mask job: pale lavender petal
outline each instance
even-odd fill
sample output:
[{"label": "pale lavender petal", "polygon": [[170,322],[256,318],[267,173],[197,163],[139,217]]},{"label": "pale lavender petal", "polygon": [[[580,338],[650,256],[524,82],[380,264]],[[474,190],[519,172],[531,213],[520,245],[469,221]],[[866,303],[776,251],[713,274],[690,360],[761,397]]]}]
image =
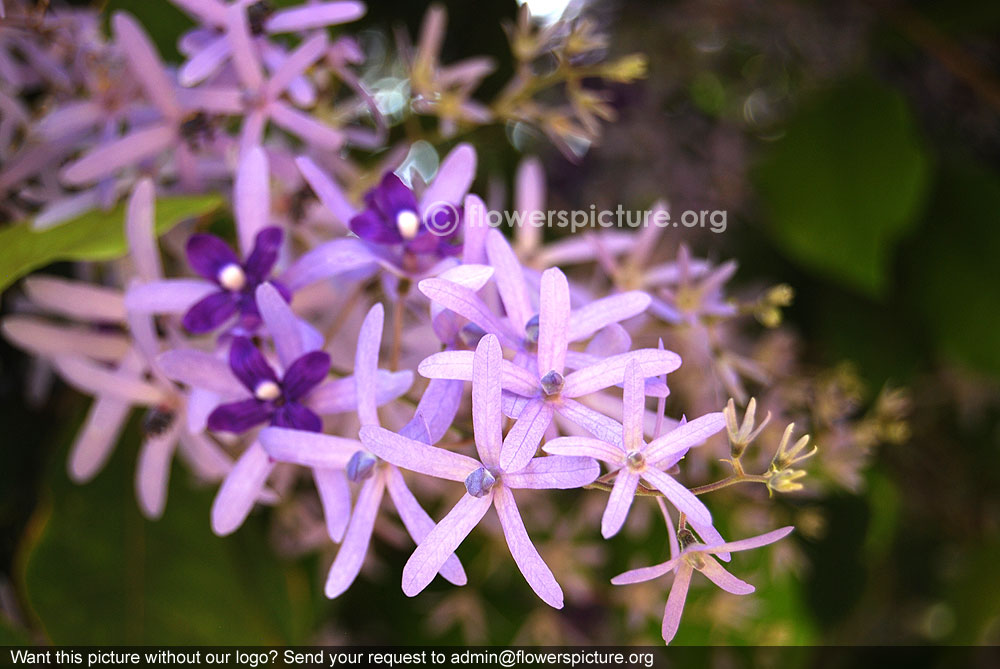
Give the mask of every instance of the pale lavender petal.
[{"label": "pale lavender petal", "polygon": [[263,109],[257,108],[253,108],[246,113],[240,130],[239,143],[239,154],[244,154],[256,147],[260,147],[262,144],[264,133],[268,118]]},{"label": "pale lavender petal", "polygon": [[209,295],[219,290],[217,286],[208,281],[197,279],[169,279],[131,286],[125,295],[124,306],[127,310],[139,313],[170,314],[184,314],[195,304]]},{"label": "pale lavender petal", "polygon": [[181,453],[190,464],[196,476],[209,481],[215,481],[223,479],[233,465],[232,460],[220,446],[206,435],[187,431],[181,431],[180,438]]},{"label": "pale lavender petal", "polygon": [[714,412],[697,418],[680,425],[650,443],[645,450],[646,459],[652,464],[675,459],[691,448],[699,445],[725,428],[725,416],[720,412]]},{"label": "pale lavender petal", "polygon": [[641,474],[642,478],[649,482],[658,490],[680,511],[699,523],[706,524],[711,524],[711,514],[707,507],[692,493],[669,475],[652,467],[647,467]]},{"label": "pale lavender petal", "polygon": [[269,226],[270,202],[269,170],[267,158],[263,149],[255,147],[240,156],[234,183],[233,197],[238,236],[241,248],[245,257],[250,255],[254,248],[257,235],[265,228]]},{"label": "pale lavender petal", "polygon": [[470,263],[463,264],[447,269],[436,277],[437,278],[461,285],[474,291],[480,290],[489,280],[494,274],[494,268],[487,265]]},{"label": "pale lavender petal", "polygon": [[278,125],[287,131],[297,136],[308,144],[320,149],[336,151],[343,145],[344,135],[342,131],[325,124],[314,117],[298,110],[279,100],[272,102],[269,108],[271,119]]},{"label": "pale lavender petal", "polygon": [[678,629],[693,571],[692,567],[682,563],[675,577],[665,608],[661,631],[664,641],[668,644],[674,637]]},{"label": "pale lavender petal", "polygon": [[187,424],[189,432],[196,434],[206,430],[208,417],[220,403],[221,398],[218,394],[201,388],[191,388],[188,393],[187,406]]},{"label": "pale lavender petal", "polygon": [[375,390],[380,346],[382,338],[384,318],[384,309],[381,303],[375,303],[368,312],[360,329],[356,353],[354,374],[359,417],[362,425],[378,425],[379,421],[376,406]]},{"label": "pale lavender petal", "polygon": [[359,573],[368,549],[375,521],[385,488],[384,476],[377,474],[365,481],[358,496],[344,540],[330,569],[325,588],[325,593],[328,598],[334,599],[348,589]]},{"label": "pale lavender petal", "polygon": [[68,465],[69,476],[77,483],[84,483],[93,478],[103,467],[119,439],[132,405],[115,398],[102,396],[96,399],[92,405],[82,428],[78,434],[70,450]]},{"label": "pale lavender petal", "polygon": [[450,427],[459,408],[464,394],[464,383],[460,381],[443,379],[431,379],[426,388],[417,407],[415,414],[420,416],[427,430],[427,434],[430,444],[435,443],[441,439]]},{"label": "pale lavender petal", "polygon": [[294,32],[354,21],[362,17],[366,10],[364,3],[352,1],[338,1],[311,4],[304,6],[286,9],[276,12],[265,24],[266,30],[271,33]]},{"label": "pale lavender petal", "polygon": [[574,400],[564,398],[558,408],[560,415],[586,430],[599,440],[623,448],[622,435],[622,426],[616,421]]},{"label": "pale lavender petal", "polygon": [[424,192],[420,201],[420,209],[422,214],[426,213],[429,208],[438,203],[456,204],[462,202],[475,177],[476,169],[476,153],[472,146],[466,143],[460,143],[443,160],[435,177]]},{"label": "pale lavender petal", "polygon": [[69,279],[37,275],[25,279],[23,286],[30,300],[34,303],[53,313],[73,319],[90,322],[125,322],[125,309],[124,298],[120,290]]},{"label": "pale lavender petal", "polygon": [[541,278],[538,347],[538,366],[540,375],[552,370],[563,374],[567,344],[567,336],[570,308],[569,288],[565,275],[557,268],[550,268],[543,273]]},{"label": "pale lavender petal", "polygon": [[295,162],[307,182],[316,194],[320,201],[334,216],[340,222],[346,227],[351,219],[358,213],[354,206],[350,204],[343,192],[310,158],[303,156],[296,158]]},{"label": "pale lavender petal", "polygon": [[345,472],[341,469],[312,468],[312,472],[315,484],[321,501],[328,534],[332,541],[339,544],[343,539],[349,523],[351,514],[351,496],[349,484]]},{"label": "pale lavender petal", "polygon": [[102,203],[102,194],[98,188],[90,188],[45,204],[38,212],[31,224],[33,230],[45,230],[68,222],[72,219],[98,208]]},{"label": "pale lavender petal", "polygon": [[112,142],[98,146],[77,160],[64,167],[61,172],[62,179],[73,186],[94,182],[111,175],[117,171],[160,153],[177,139],[177,131],[173,124],[158,124],[153,126],[134,131]]},{"label": "pale lavender petal", "polygon": [[540,393],[540,386],[538,377],[530,371],[525,369],[514,362],[503,360],[501,366],[503,375],[502,378],[502,385],[504,390],[513,392],[526,397],[534,397]]},{"label": "pale lavender petal", "polygon": [[472,408],[475,443],[482,462],[491,468],[499,462],[502,440],[501,425],[503,418],[500,402],[501,398],[501,364],[503,359],[500,343],[496,337],[488,334],[481,339],[475,352],[473,365]]},{"label": "pale lavender petal", "polygon": [[164,391],[138,378],[134,372],[126,370],[113,370],[79,356],[66,355],[55,357],[53,363],[60,376],[70,385],[87,394],[114,397],[124,401],[147,406],[154,406],[164,402],[167,398]]},{"label": "pale lavender petal", "polygon": [[239,397],[246,394],[245,389],[233,373],[228,363],[208,353],[191,349],[177,349],[162,353],[157,359],[159,366],[170,379],[192,387],[211,391],[228,398]]},{"label": "pale lavender petal", "polygon": [[231,60],[242,85],[251,91],[260,91],[263,85],[263,75],[255,47],[252,41],[246,16],[246,9],[244,3],[235,3],[227,8],[226,26],[228,39],[233,55]]},{"label": "pale lavender petal", "polygon": [[623,440],[626,451],[641,451],[645,445],[643,438],[643,422],[645,410],[644,377],[639,363],[634,360],[628,363],[625,372],[623,400]]},{"label": "pale lavender petal", "polygon": [[541,599],[554,608],[559,609],[563,608],[563,594],[551,571],[542,559],[528,536],[513,496],[508,488],[501,486],[494,495],[495,505],[511,555],[530,586]]},{"label": "pale lavender petal", "polygon": [[497,286],[507,315],[514,329],[520,336],[524,335],[525,325],[535,314],[529,299],[521,265],[506,239],[498,230],[489,230],[486,237],[486,251],[490,262],[494,267]]},{"label": "pale lavender petal", "polygon": [[553,456],[533,458],[526,466],[518,471],[504,474],[503,483],[512,488],[555,489],[572,489],[591,484],[600,474],[600,467],[595,460],[589,457],[571,457],[554,455]]},{"label": "pale lavender petal", "polygon": [[651,377],[672,372],[680,366],[680,358],[676,353],[654,349],[641,349],[627,353],[613,356],[582,369],[578,370],[566,376],[563,395],[567,397],[578,397],[614,385],[623,383],[625,368],[632,359],[641,365],[643,374]]},{"label": "pale lavender petal", "polygon": [[151,41],[137,21],[130,14],[123,12],[116,12],[112,18],[116,40],[126,57],[133,74],[151,101],[168,117],[178,117],[181,113],[174,91],[174,84],[167,76],[162,63]]},{"label": "pale lavender petal", "polygon": [[35,128],[42,138],[50,141],[59,140],[76,132],[99,124],[104,121],[105,110],[97,103],[91,100],[71,102],[57,107],[43,117],[36,123]]},{"label": "pale lavender petal", "polygon": [[480,327],[483,331],[504,337],[506,341],[513,343],[508,331],[499,321],[489,308],[475,292],[469,288],[440,278],[430,278],[419,282],[418,289],[431,300],[469,320]]},{"label": "pale lavender petal", "polygon": [[688,524],[696,533],[703,543],[709,546],[717,547],[719,551],[708,549],[704,552],[710,552],[716,555],[724,561],[729,562],[731,559],[731,553],[723,549],[727,548],[721,545],[726,542],[723,537],[713,525],[702,523],[694,519],[688,518]]},{"label": "pale lavender petal", "polygon": [[466,493],[452,509],[426,536],[411,556],[404,567],[402,578],[402,587],[404,594],[411,597],[420,593],[433,579],[456,549],[480,521],[493,503],[493,490],[482,497],[474,497]]},{"label": "pale lavender petal", "polygon": [[51,320],[24,315],[13,315],[4,319],[0,325],[0,329],[8,340],[15,345],[38,356],[52,356],[74,354],[109,362],[120,360],[130,348],[129,338],[121,334],[97,332],[88,327],[80,327],[53,325]]},{"label": "pale lavender petal", "polygon": [[[432,518],[426,513],[407,486],[399,470],[393,466],[389,466],[386,470],[386,483],[391,498],[404,525],[416,544],[419,545],[433,529],[435,524]],[[467,584],[467,577],[458,558],[453,553],[444,563],[440,571],[441,575],[447,580],[455,585],[461,586]]]},{"label": "pale lavender petal", "polygon": [[472,351],[443,351],[431,355],[424,359],[418,366],[418,372],[426,378],[435,379],[448,379],[466,381],[473,381],[474,355]]},{"label": "pale lavender petal", "polygon": [[223,35],[201,47],[180,69],[178,75],[179,83],[183,86],[194,86],[205,80],[219,69],[231,52],[229,42]]},{"label": "pale lavender petal", "polygon": [[607,539],[615,535],[621,528],[626,518],[634,499],[639,480],[639,475],[626,467],[618,472],[603,515],[601,529],[603,538]]},{"label": "pale lavender petal", "polygon": [[321,31],[314,34],[308,39],[303,42],[283,60],[277,70],[273,72],[265,87],[265,95],[273,98],[278,97],[289,85],[293,80],[301,75],[321,57],[327,46],[328,42],[325,32]]},{"label": "pale lavender petal", "polygon": [[[546,192],[546,186],[544,174],[541,163],[536,157],[528,157],[523,160],[518,167],[515,179],[515,191],[514,196],[515,206],[525,220],[535,212],[544,211]],[[516,245],[520,254],[526,255],[538,249],[541,239],[541,227],[529,224],[520,226],[516,232]]]},{"label": "pale lavender petal", "polygon": [[235,87],[200,87],[192,89],[183,89],[179,92],[179,96],[185,107],[220,115],[240,115],[245,107],[245,101],[242,91]]},{"label": "pale lavender petal", "polygon": [[258,441],[254,441],[240,457],[223,482],[213,502],[211,513],[211,525],[213,532],[220,536],[228,535],[240,527],[254,506],[274,465]]},{"label": "pale lavender petal", "polygon": [[704,575],[720,588],[732,594],[741,595],[747,595],[752,593],[756,590],[754,586],[734,576],[718,563],[713,557],[705,556],[704,561],[704,566],[699,569]]},{"label": "pale lavender petal", "polygon": [[673,559],[656,565],[630,570],[618,575],[611,579],[611,583],[615,585],[623,585],[640,583],[655,579],[674,570],[679,563],[679,559]]},{"label": "pale lavender petal", "polygon": [[273,460],[291,463],[319,469],[344,469],[352,456],[363,447],[357,440],[342,437],[279,427],[268,427],[261,431],[258,439],[262,447]]},{"label": "pale lavender petal", "polygon": [[225,3],[212,0],[208,2],[204,0],[171,0],[172,3],[176,5],[196,19],[200,22],[215,27],[222,27],[227,17]]},{"label": "pale lavender petal", "polygon": [[256,302],[262,318],[270,334],[282,366],[286,372],[295,360],[307,353],[301,336],[300,321],[284,298],[271,283],[262,283],[256,290]]},{"label": "pale lavender petal", "polygon": [[171,463],[183,425],[182,421],[174,420],[170,428],[162,434],[148,438],[141,446],[137,463],[135,483],[137,498],[140,510],[147,518],[156,519],[162,515],[166,502]]},{"label": "pale lavender petal", "polygon": [[480,468],[482,463],[467,456],[428,445],[418,441],[399,435],[380,427],[370,425],[361,427],[360,437],[363,444],[370,452],[398,467],[426,475],[453,481],[464,482],[470,473]]},{"label": "pale lavender petal", "polygon": [[610,296],[590,302],[573,312],[569,320],[569,329],[568,340],[573,342],[585,339],[607,326],[635,316],[645,311],[652,300],[648,294],[637,291],[631,291],[622,294]]},{"label": "pale lavender petal", "polygon": [[789,534],[794,530],[794,526],[787,526],[758,536],[736,541],[701,548],[704,552],[717,554],[723,551],[733,552],[747,550],[770,544],[776,542]]},{"label": "pale lavender petal", "polygon": [[623,464],[625,454],[621,447],[598,439],[583,437],[571,437],[561,437],[547,441],[542,448],[546,453],[555,455],[572,456],[582,456],[598,459],[614,466],[619,466]]},{"label": "pale lavender petal", "polygon": [[373,264],[374,258],[360,239],[347,238],[349,239],[338,239],[322,244],[303,255],[282,275],[281,280],[290,290],[295,291],[314,282],[349,272]]},{"label": "pale lavender petal", "polygon": [[145,281],[153,281],[162,277],[162,270],[154,226],[154,201],[155,193],[152,181],[147,177],[137,183],[129,200],[126,215],[126,234],[132,259],[139,278]]},{"label": "pale lavender petal", "polygon": [[[606,357],[627,352],[631,348],[632,340],[626,329],[616,322],[598,331],[585,348],[586,354],[602,357]],[[576,369],[591,363],[581,364],[575,364],[570,358],[571,351],[567,351],[567,366]]]},{"label": "pale lavender petal", "polygon": [[521,412],[505,438],[501,447],[499,465],[504,472],[515,472],[524,468],[537,452],[538,446],[546,430],[551,423],[553,415],[552,405],[541,399],[534,399]]},{"label": "pale lavender petal", "polygon": [[485,264],[487,260],[485,249],[486,239],[490,228],[486,220],[486,205],[477,195],[470,194],[465,197],[463,210],[464,218],[464,234],[462,254],[462,263],[470,263]]}]

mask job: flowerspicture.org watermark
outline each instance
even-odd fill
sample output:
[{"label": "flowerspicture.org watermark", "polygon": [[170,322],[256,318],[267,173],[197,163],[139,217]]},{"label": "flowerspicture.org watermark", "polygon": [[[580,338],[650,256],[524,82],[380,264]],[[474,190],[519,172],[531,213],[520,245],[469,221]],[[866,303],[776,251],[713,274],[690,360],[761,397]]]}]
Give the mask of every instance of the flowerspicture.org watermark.
[{"label": "flowerspicture.org watermark", "polygon": [[432,204],[425,210],[424,223],[432,233],[441,236],[448,236],[455,232],[464,214],[469,226],[485,225],[494,228],[520,228],[527,227],[568,229],[574,233],[581,229],[640,228],[654,226],[660,228],[698,228],[707,229],[714,233],[726,232],[729,213],[725,210],[686,210],[677,217],[673,217],[669,210],[657,208],[650,210],[630,210],[619,204],[616,209],[598,209],[593,203],[588,209],[531,211],[507,210],[497,210],[474,204],[467,206],[463,213],[452,202],[440,201]]}]

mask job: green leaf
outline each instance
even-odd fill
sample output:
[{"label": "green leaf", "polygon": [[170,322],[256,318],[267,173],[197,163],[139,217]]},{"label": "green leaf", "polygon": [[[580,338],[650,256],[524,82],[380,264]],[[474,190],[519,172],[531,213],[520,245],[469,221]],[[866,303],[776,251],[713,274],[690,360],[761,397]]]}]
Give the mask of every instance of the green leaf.
[{"label": "green leaf", "polygon": [[134,489],[134,471],[137,437],[133,426],[104,471],[92,482],[78,487],[66,478],[63,456],[50,468],[46,488],[51,491],[34,518],[23,549],[25,597],[51,641],[57,645],[168,644],[274,645],[303,643],[315,622],[313,598],[319,587],[309,582],[310,572],[300,564],[283,562],[272,550],[261,518],[252,516],[241,530],[227,538],[214,537],[209,527],[209,512],[215,489],[197,488],[176,466],[164,518],[148,522],[137,511]]},{"label": "green leaf", "polygon": [[772,236],[789,257],[814,272],[872,296],[882,296],[886,287],[886,274],[894,244],[920,212],[928,174],[928,160],[916,133],[912,117],[901,95],[872,80],[856,80],[833,89],[803,108],[790,122],[783,138],[773,144],[757,170],[756,179],[768,215]]},{"label": "green leaf", "polygon": [[[0,229],[0,292],[16,280],[35,269],[56,261],[69,260],[109,260],[123,256],[127,250],[124,228],[125,206],[124,202],[109,212],[91,211],[56,227],[38,231],[32,230],[30,221],[25,221]],[[156,201],[156,233],[161,235],[183,220],[208,213],[221,205],[223,199],[217,195],[161,197]]]}]

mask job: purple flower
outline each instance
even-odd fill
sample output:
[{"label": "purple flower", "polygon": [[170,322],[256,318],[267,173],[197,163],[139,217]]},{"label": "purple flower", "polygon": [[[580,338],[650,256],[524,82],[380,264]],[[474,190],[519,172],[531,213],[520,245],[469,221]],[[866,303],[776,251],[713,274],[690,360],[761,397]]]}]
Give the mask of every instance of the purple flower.
[{"label": "purple flower", "polygon": [[210,430],[240,433],[262,423],[269,422],[272,426],[285,427],[314,432],[322,431],[322,422],[319,416],[301,402],[305,395],[322,382],[329,373],[331,362],[329,355],[321,351],[311,351],[295,359],[280,379],[263,355],[247,337],[237,336],[232,341],[229,360],[232,372],[251,393],[252,398],[220,405],[208,417],[208,426]]},{"label": "purple flower", "polygon": [[577,488],[593,481],[599,474],[599,467],[594,459],[583,457],[549,456],[514,463],[503,467],[501,455],[509,440],[518,440],[526,418],[519,419],[506,438],[502,440],[501,378],[503,361],[500,343],[495,336],[485,335],[475,351],[472,396],[472,410],[475,441],[480,460],[440,448],[436,448],[376,426],[364,426],[361,431],[361,440],[371,452],[399,467],[430,476],[465,483],[466,494],[420,543],[404,567],[402,585],[405,595],[414,596],[427,586],[447,559],[484,516],[491,506],[495,507],[512,556],[531,587],[542,600],[556,608],[563,606],[562,590],[529,538],[511,490],[520,488],[555,489]]},{"label": "purple flower", "polygon": [[643,419],[645,400],[643,375],[639,363],[633,360],[626,367],[623,404],[623,430],[621,442],[609,443],[588,437],[562,437],[547,442],[543,447],[544,452],[560,455],[575,455],[593,457],[605,462],[618,471],[602,521],[602,536],[609,538],[618,532],[625,520],[640,480],[644,480],[662,493],[681,511],[701,525],[711,525],[711,514],[702,502],[665,472],[683,458],[691,447],[697,446],[725,427],[725,418],[721,412],[711,413],[689,422],[683,423],[671,431],[647,444],[643,437]]},{"label": "purple flower", "polygon": [[[253,332],[260,324],[260,314],[257,308],[255,296],[257,287],[267,281],[276,262],[283,237],[283,231],[276,227],[268,227],[258,232],[252,250],[243,263],[223,240],[211,234],[194,234],[187,242],[186,251],[189,264],[194,271],[204,278],[215,283],[220,289],[207,295],[192,306],[183,317],[183,324],[189,331],[199,334],[213,331],[236,314],[240,316],[239,327],[246,332]],[[280,282],[270,281],[287,301],[291,301],[291,294]]]},{"label": "purple flower", "polygon": [[695,570],[699,571],[722,589],[732,594],[745,595],[754,592],[755,587],[734,576],[717,562],[714,556],[723,553],[752,549],[776,542],[791,533],[794,527],[788,526],[754,537],[732,542],[707,545],[698,542],[691,530],[681,529],[675,539],[669,517],[665,512],[671,535],[671,559],[661,564],[629,571],[612,578],[611,583],[621,585],[645,582],[671,572],[675,575],[665,608],[662,626],[662,637],[668,644],[676,634],[692,576]]}]

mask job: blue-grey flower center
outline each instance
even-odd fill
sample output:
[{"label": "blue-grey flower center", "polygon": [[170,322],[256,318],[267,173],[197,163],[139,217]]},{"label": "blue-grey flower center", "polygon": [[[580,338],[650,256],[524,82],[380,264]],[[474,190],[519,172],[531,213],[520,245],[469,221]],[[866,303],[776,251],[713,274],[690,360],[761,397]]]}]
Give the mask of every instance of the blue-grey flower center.
[{"label": "blue-grey flower center", "polygon": [[631,451],[626,457],[626,462],[630,469],[637,470],[642,469],[646,463],[645,456],[640,451]]},{"label": "blue-grey flower center", "polygon": [[563,389],[565,382],[564,376],[555,370],[551,370],[543,376],[540,381],[541,387],[546,396],[551,396],[559,394]]},{"label": "blue-grey flower center", "polygon": [[465,481],[466,488],[470,495],[479,498],[485,496],[496,482],[495,476],[483,466],[469,474]]},{"label": "blue-grey flower center", "polygon": [[525,339],[527,343],[533,344],[537,344],[539,335],[539,315],[536,314],[528,320],[524,327],[525,329]]},{"label": "blue-grey flower center", "polygon": [[346,473],[349,480],[353,482],[359,482],[371,476],[378,459],[368,451],[360,450],[353,454],[348,463],[346,469]]}]

